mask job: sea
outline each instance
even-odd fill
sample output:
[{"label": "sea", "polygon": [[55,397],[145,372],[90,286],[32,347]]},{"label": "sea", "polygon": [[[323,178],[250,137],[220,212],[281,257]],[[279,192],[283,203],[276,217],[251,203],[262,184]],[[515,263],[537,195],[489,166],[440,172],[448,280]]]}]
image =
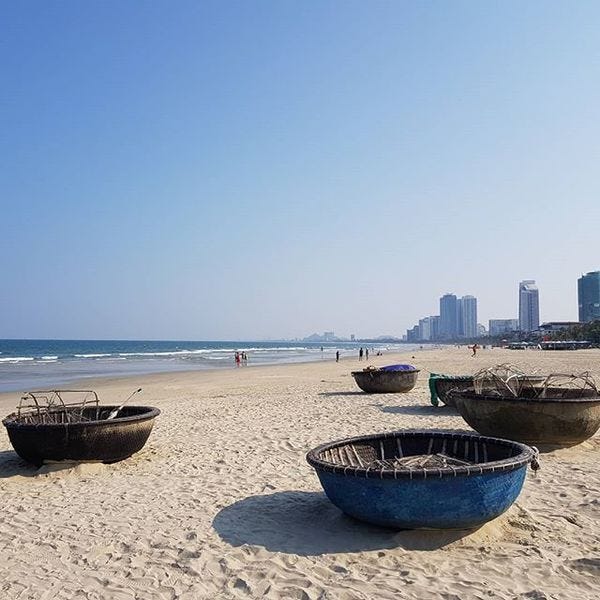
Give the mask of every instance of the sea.
[{"label": "sea", "polygon": [[344,342],[315,343],[282,341],[137,341],[115,340],[0,340],[0,392],[19,391],[47,390],[85,378],[114,377],[166,372],[236,368],[234,357],[235,351],[246,352],[248,359],[247,366],[317,361],[334,359],[336,351],[340,351],[341,357],[356,355],[360,347],[368,347],[372,354],[415,350],[418,345],[408,344]]}]

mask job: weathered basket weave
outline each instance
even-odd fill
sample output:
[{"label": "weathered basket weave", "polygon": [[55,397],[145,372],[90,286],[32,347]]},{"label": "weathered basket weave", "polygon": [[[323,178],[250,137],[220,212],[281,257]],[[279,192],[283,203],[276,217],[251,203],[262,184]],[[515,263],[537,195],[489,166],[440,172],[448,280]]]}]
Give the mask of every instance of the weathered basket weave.
[{"label": "weathered basket weave", "polygon": [[44,461],[59,461],[63,460],[115,462],[124,459],[141,450],[150,435],[155,419],[161,412],[157,408],[141,406],[125,406],[120,410],[118,418],[107,420],[108,414],[118,406],[85,407],[78,415],[90,420],[71,422],[36,422],[36,415],[29,414],[25,416],[14,413],[6,417],[3,421],[14,449],[24,460],[40,466]]},{"label": "weathered basket weave", "polygon": [[453,399],[449,396],[449,392],[454,389],[467,389],[473,386],[473,376],[458,376],[442,375],[431,373],[429,380],[431,398],[431,402],[434,406],[438,406],[438,400],[447,405],[453,407]]},{"label": "weathered basket weave", "polygon": [[383,369],[369,369],[361,371],[355,371],[351,373],[357,384],[360,389],[367,393],[403,393],[412,390],[416,384],[419,371],[418,369],[395,371],[387,371]]},{"label": "weathered basket weave", "polygon": [[594,389],[545,388],[523,389],[521,397],[499,396],[487,393],[479,394],[473,389],[451,391],[450,395],[456,408],[467,423],[481,434],[498,436],[516,441],[538,445],[569,446],[577,444],[593,436],[600,427],[600,397]]},{"label": "weathered basket weave", "polygon": [[[344,512],[359,519],[377,524],[402,528],[461,528],[477,526],[499,515],[509,507],[519,494],[523,483],[527,464],[535,459],[535,451],[528,447],[511,441],[460,433],[433,431],[401,431],[351,438],[319,446],[307,454],[307,461],[315,469],[328,498]],[[446,466],[424,467],[406,466],[406,457],[436,457],[448,462]]]}]

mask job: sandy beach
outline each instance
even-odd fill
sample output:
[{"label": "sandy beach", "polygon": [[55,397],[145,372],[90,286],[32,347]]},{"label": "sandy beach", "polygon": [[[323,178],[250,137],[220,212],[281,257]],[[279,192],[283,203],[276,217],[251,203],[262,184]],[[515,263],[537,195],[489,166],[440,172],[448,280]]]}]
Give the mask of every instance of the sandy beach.
[{"label": "sandy beach", "polygon": [[[396,531],[366,525],[343,515],[324,495],[315,474],[305,461],[305,452],[320,443],[353,435],[407,428],[470,429],[452,408],[430,406],[426,370],[459,375],[504,362],[548,373],[591,371],[600,383],[600,350],[562,352],[483,350],[473,359],[465,347],[372,358],[370,364],[409,362],[423,369],[415,390],[401,395],[368,395],[358,392],[349,371],[366,364],[353,360],[170,374],[84,382],[99,393],[103,404],[118,402],[139,385],[145,389],[135,403],[159,407],[162,412],[144,449],[129,459],[112,465],[89,464],[72,467],[45,466],[36,471],[14,455],[4,428],[0,434],[0,489],[3,502],[0,523],[0,597],[10,599],[193,599],[204,598],[391,599],[516,599],[592,600],[600,597],[600,435],[572,448],[543,453],[538,474],[529,471],[521,496],[506,514],[475,531],[428,532]],[[0,407],[4,416],[17,405],[19,394],[1,394]]]}]

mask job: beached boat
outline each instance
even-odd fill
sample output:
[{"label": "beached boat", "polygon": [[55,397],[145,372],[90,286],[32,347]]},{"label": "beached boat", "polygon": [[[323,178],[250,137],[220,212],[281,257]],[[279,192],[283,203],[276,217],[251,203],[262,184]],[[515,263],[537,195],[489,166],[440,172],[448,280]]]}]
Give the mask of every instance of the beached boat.
[{"label": "beached boat", "polygon": [[[6,417],[3,421],[14,449],[24,460],[39,466],[45,462],[64,461],[89,461],[110,463],[126,459],[143,448],[151,432],[155,419],[160,413],[159,409],[145,406],[123,406],[99,405],[97,395],[93,392],[84,392],[92,395],[94,401],[72,404],[62,402],[65,395],[79,392],[63,391],[29,393],[25,398],[36,400],[34,404],[26,407],[20,405],[17,411]],[[53,399],[44,405],[37,402],[40,398]],[[57,396],[61,401],[55,403]]]},{"label": "beached boat", "polygon": [[487,391],[478,394],[475,389],[465,390],[452,390],[450,394],[455,407],[467,423],[482,435],[492,435],[534,445],[570,446],[580,443],[593,436],[600,427],[600,397],[595,389],[570,389],[543,386],[536,388],[523,388],[519,396],[501,395]]},{"label": "beached boat", "polygon": [[429,379],[429,387],[431,400],[431,404],[435,406],[439,406],[439,401],[449,406],[453,406],[452,399],[448,392],[454,389],[467,389],[473,386],[473,376],[455,376],[431,373]]},{"label": "beached boat", "polygon": [[532,467],[537,468],[536,452],[528,446],[505,440],[468,434],[434,431],[399,431],[345,439],[317,447],[307,454],[307,461],[316,471],[326,495],[341,510],[352,517],[378,525],[407,529],[459,529],[476,527],[505,512],[519,495],[525,478],[527,465],[533,461]]},{"label": "beached boat", "polygon": [[418,376],[419,370],[411,365],[389,365],[381,368],[369,367],[361,371],[355,371],[351,373],[359,388],[365,392],[370,393],[400,393],[407,392],[414,388]]},{"label": "beached boat", "polygon": [[487,372],[482,378],[481,371],[475,375],[455,376],[431,373],[429,380],[429,386],[432,405],[437,406],[439,401],[454,408],[454,400],[450,392],[454,390],[467,390],[476,386],[481,394],[487,387],[497,390],[500,380],[502,388],[516,396],[520,395],[524,390],[542,387],[546,381],[546,376],[536,375],[514,374],[503,379],[491,379]]}]

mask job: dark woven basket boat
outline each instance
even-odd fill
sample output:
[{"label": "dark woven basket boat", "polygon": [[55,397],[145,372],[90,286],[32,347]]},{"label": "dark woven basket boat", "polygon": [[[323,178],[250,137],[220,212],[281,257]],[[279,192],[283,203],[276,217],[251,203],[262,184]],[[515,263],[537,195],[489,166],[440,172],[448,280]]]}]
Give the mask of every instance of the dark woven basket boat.
[{"label": "dark woven basket boat", "polygon": [[369,369],[361,371],[355,371],[351,373],[357,384],[360,389],[367,393],[403,393],[412,390],[416,384],[419,371],[418,369],[394,370],[387,370],[383,369]]},{"label": "dark woven basket boat", "polygon": [[547,387],[549,388],[523,390],[521,397],[492,395],[488,393],[477,394],[474,389],[450,391],[454,405],[466,422],[482,435],[492,435],[534,445],[570,446],[580,443],[593,436],[600,427],[600,397],[596,391],[591,389],[581,390]]},{"label": "dark woven basket boat", "polygon": [[449,395],[449,392],[454,389],[467,389],[473,387],[473,376],[457,376],[441,375],[430,373],[429,383],[431,396],[431,402],[434,406],[438,406],[438,400],[447,405],[453,407],[452,399]]},{"label": "dark woven basket boat", "polygon": [[410,529],[458,529],[476,527],[496,517],[508,509],[520,493],[525,476],[527,464],[535,460],[535,453],[531,448],[511,441],[468,434],[434,431],[401,431],[351,438],[322,445],[307,453],[307,461],[316,471],[325,492],[331,501],[344,512],[358,519],[379,525]]},{"label": "dark woven basket boat", "polygon": [[[118,418],[107,420],[108,414],[118,406],[90,406],[83,409],[77,409],[77,422],[44,422],[34,414],[22,415],[14,413],[2,420],[14,449],[24,460],[39,466],[46,461],[99,461],[109,463],[122,460],[141,450],[149,437],[155,418],[161,413],[157,408],[141,406],[125,406],[120,410]],[[65,409],[60,409],[61,413],[65,413]]]}]

